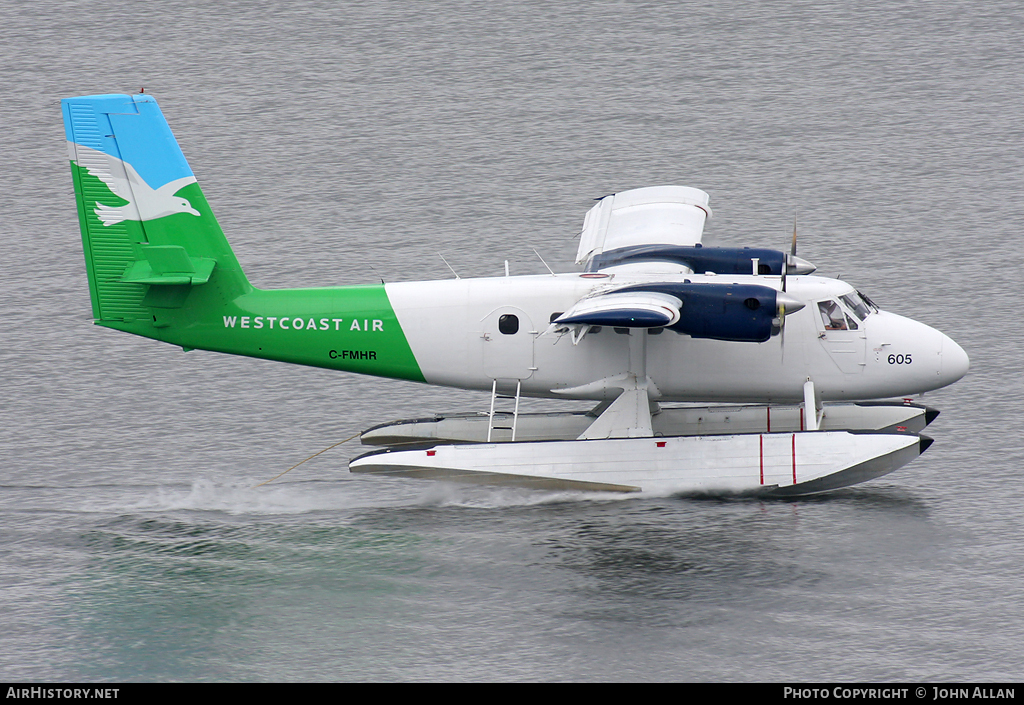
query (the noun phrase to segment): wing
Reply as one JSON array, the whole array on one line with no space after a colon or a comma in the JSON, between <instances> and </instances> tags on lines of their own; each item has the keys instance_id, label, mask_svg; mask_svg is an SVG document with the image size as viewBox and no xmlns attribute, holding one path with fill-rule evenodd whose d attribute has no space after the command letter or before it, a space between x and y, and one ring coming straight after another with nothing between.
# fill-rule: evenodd
<instances>
[{"instance_id":1,"label":"wing","mask_svg":"<svg viewBox=\"0 0 1024 705\"><path fill-rule=\"evenodd\" d=\"M656 292L633 291L629 292L604 294L580 300L571 308L553 321L554 325L583 325L640 328L651 328L671 326L679 321L682 302L676 296Z\"/></svg>"},{"instance_id":2,"label":"wing","mask_svg":"<svg viewBox=\"0 0 1024 705\"><path fill-rule=\"evenodd\" d=\"M765 248L705 247L701 242L704 224L710 214L708 194L698 189L678 186L660 186L627 191L604 197L586 215L576 262L585 265L586 272L592 273L610 270L626 273L661 274L682 274L699 273L771 275L808 274L814 271L814 266L792 254Z\"/></svg>"},{"instance_id":3,"label":"wing","mask_svg":"<svg viewBox=\"0 0 1024 705\"><path fill-rule=\"evenodd\" d=\"M698 189L679 186L663 186L630 190L605 197L587 213L576 261L585 265L588 273L602 272L601 277L617 274L674 275L666 280L606 287L581 299L553 321L550 330L564 332L571 327L573 343L578 343L591 327L666 328L691 337L740 342L764 342L781 331L785 316L804 307L800 301L776 289L774 282L752 280L748 283L691 282L678 276L696 273L764 276L805 273L804 262L781 251L758 248L726 248L702 247L703 225L710 214L708 194Z\"/></svg>"},{"instance_id":4,"label":"wing","mask_svg":"<svg viewBox=\"0 0 1024 705\"><path fill-rule=\"evenodd\" d=\"M633 248L655 245L669 247L691 247L700 243L706 218L711 215L708 194L698 189L680 186L660 186L629 190L604 197L586 215L576 262L586 265L589 272L595 258L605 253L627 251Z\"/></svg>"}]
</instances>

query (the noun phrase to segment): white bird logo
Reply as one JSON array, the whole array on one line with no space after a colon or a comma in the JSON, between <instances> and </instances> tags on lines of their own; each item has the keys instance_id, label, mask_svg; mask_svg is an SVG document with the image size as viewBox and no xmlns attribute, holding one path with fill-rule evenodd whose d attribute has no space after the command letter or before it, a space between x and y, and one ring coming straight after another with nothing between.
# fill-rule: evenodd
<instances>
[{"instance_id":1,"label":"white bird logo","mask_svg":"<svg viewBox=\"0 0 1024 705\"><path fill-rule=\"evenodd\" d=\"M69 149L73 161L90 174L103 182L117 196L129 202L123 206L110 206L96 202L95 213L104 225L108 226L128 220L145 221L180 213L189 213L195 216L202 215L184 198L175 196L176 192L185 186L197 181L194 176L179 178L154 189L141 177L132 165L112 156L82 145L69 142Z\"/></svg>"}]
</instances>

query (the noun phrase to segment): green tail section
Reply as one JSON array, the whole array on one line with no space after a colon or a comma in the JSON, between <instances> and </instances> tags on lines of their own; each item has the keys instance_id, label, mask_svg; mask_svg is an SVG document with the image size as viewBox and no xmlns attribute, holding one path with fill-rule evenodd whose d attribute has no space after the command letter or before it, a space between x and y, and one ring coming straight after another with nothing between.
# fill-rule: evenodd
<instances>
[{"instance_id":1,"label":"green tail section","mask_svg":"<svg viewBox=\"0 0 1024 705\"><path fill-rule=\"evenodd\" d=\"M94 317L99 325L179 345L186 349L202 349L418 381L424 380L383 286L263 291L250 286L154 99L149 96L102 95L67 99L62 102Z\"/></svg>"},{"instance_id":2,"label":"green tail section","mask_svg":"<svg viewBox=\"0 0 1024 705\"><path fill-rule=\"evenodd\" d=\"M221 303L252 290L230 248L156 102L149 96L104 95L65 99L62 104L95 319L102 323L128 323L153 317L151 308L180 308L199 285L214 283L201 298L210 302L211 289L217 289Z\"/></svg>"}]
</instances>

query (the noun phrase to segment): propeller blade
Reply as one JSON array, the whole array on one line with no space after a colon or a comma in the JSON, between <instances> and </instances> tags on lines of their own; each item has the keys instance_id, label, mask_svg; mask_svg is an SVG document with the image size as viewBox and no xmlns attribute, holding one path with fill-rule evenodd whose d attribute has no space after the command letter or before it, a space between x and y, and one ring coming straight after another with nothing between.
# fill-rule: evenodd
<instances>
[{"instance_id":1,"label":"propeller blade","mask_svg":"<svg viewBox=\"0 0 1024 705\"><path fill-rule=\"evenodd\" d=\"M804 304L790 296L786 295L787 273L792 268L796 274L811 273L815 268L810 263L800 259L796 256L797 250L797 215L795 211L790 254L783 269L781 281L781 287L782 295L777 298L778 314L780 321L780 341L781 359L784 363L785 349L785 326L787 313L792 313L804 308Z\"/></svg>"},{"instance_id":2,"label":"propeller blade","mask_svg":"<svg viewBox=\"0 0 1024 705\"><path fill-rule=\"evenodd\" d=\"M786 292L786 276L791 265L794 261L796 257L797 237L797 217L795 212L794 215L794 223L790 256L786 258L786 262L783 269L781 285L782 285L782 292ZM784 331L784 314L782 317L782 325Z\"/></svg>"},{"instance_id":3,"label":"propeller blade","mask_svg":"<svg viewBox=\"0 0 1024 705\"><path fill-rule=\"evenodd\" d=\"M797 252L797 216L795 212L794 217L794 221L792 241L791 248L791 256L795 259Z\"/></svg>"},{"instance_id":4,"label":"propeller blade","mask_svg":"<svg viewBox=\"0 0 1024 705\"><path fill-rule=\"evenodd\" d=\"M817 270L814 265L807 261L796 256L797 248L797 217L794 213L794 222L790 253L786 258L786 264L782 279L783 291L786 291L785 285L786 285L785 275L789 272L798 275L803 275L812 273Z\"/></svg>"},{"instance_id":5,"label":"propeller blade","mask_svg":"<svg viewBox=\"0 0 1024 705\"><path fill-rule=\"evenodd\" d=\"M778 326L778 333L780 337L780 343L782 359L784 362L785 348L785 337L786 317L790 314L797 312L805 307L805 303L792 296L787 294L783 291L776 295L777 316Z\"/></svg>"},{"instance_id":6,"label":"propeller blade","mask_svg":"<svg viewBox=\"0 0 1024 705\"><path fill-rule=\"evenodd\" d=\"M783 311L780 332L780 349L781 353L780 357L780 361L784 364L785 352L785 316Z\"/></svg>"}]
</instances>

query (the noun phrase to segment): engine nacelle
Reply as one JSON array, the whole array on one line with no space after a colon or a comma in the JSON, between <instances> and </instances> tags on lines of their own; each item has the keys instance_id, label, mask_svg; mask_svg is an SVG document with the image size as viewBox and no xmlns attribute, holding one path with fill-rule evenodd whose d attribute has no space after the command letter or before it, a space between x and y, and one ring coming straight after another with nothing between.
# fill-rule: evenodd
<instances>
[{"instance_id":1,"label":"engine nacelle","mask_svg":"<svg viewBox=\"0 0 1024 705\"><path fill-rule=\"evenodd\" d=\"M673 296L682 302L679 320L666 328L692 337L739 342L764 342L779 331L781 318L803 307L799 301L770 287L744 284L727 284L657 283L632 286L617 290L617 293L636 291L656 292Z\"/></svg>"},{"instance_id":2,"label":"engine nacelle","mask_svg":"<svg viewBox=\"0 0 1024 705\"><path fill-rule=\"evenodd\" d=\"M788 274L808 274L816 269L810 263L781 251L763 248L705 247L700 244L693 246L641 245L614 250L595 256L588 267L588 271L596 271L619 265L641 262L669 262L682 265L697 273L712 272L725 275L734 274L749 275L753 274L781 276L784 271Z\"/></svg>"}]
</instances>

